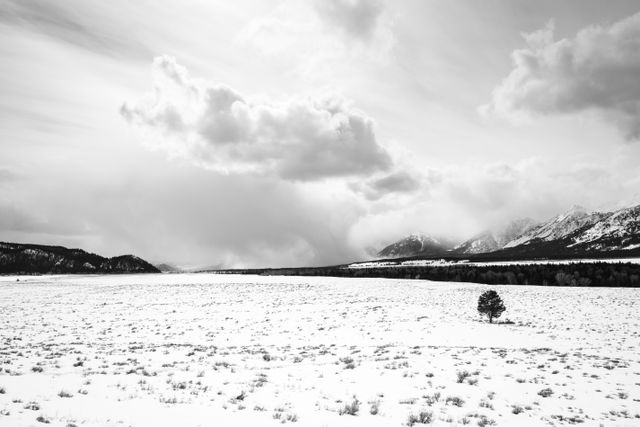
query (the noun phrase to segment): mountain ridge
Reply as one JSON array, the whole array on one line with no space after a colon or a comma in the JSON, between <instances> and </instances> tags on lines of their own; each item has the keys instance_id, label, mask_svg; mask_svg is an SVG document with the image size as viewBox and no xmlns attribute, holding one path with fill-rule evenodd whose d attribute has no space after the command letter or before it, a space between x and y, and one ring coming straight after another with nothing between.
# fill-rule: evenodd
<instances>
[{"instance_id":1,"label":"mountain ridge","mask_svg":"<svg viewBox=\"0 0 640 427\"><path fill-rule=\"evenodd\" d=\"M88 274L92 273L109 274L136 273L159 273L158 269L146 261L134 255L121 255L108 258L76 248L68 248L61 246L54 246L37 244L0 242L0 274L76 274L81 273Z\"/></svg>"},{"instance_id":2,"label":"mountain ridge","mask_svg":"<svg viewBox=\"0 0 640 427\"><path fill-rule=\"evenodd\" d=\"M461 254L470 254L490 252L501 249L512 240L537 225L535 221L530 218L521 218L512 221L506 225L496 230L486 230L460 244L454 248L454 252Z\"/></svg>"},{"instance_id":3,"label":"mountain ridge","mask_svg":"<svg viewBox=\"0 0 640 427\"><path fill-rule=\"evenodd\" d=\"M538 224L528 218L512 221L496 231L486 230L452 248L446 250L442 248L427 255L418 252L404 251L400 257L428 256L452 256L456 257L486 254L494 254L502 258L530 256L534 257L557 256L577 256L587 253L633 250L640 248L640 204L608 212L591 212L576 204L566 211ZM404 239L385 248L393 247L407 239ZM382 258L392 258L382 254L382 250L378 255ZM409 250L411 245L405 245Z\"/></svg>"},{"instance_id":4,"label":"mountain ridge","mask_svg":"<svg viewBox=\"0 0 640 427\"><path fill-rule=\"evenodd\" d=\"M445 240L436 238L420 233L415 233L385 247L376 254L382 258L394 258L398 257L418 255L427 256L435 256L444 253L453 248L453 244Z\"/></svg>"}]
</instances>

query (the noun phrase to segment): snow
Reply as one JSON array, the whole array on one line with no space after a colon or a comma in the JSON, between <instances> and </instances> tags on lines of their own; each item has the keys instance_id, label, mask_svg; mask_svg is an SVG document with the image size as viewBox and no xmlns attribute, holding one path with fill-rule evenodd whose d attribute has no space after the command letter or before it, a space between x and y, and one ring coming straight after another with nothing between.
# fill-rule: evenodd
<instances>
[{"instance_id":1,"label":"snow","mask_svg":"<svg viewBox=\"0 0 640 427\"><path fill-rule=\"evenodd\" d=\"M382 268L380 267L400 267L423 266L445 266L455 264L455 262L447 261L443 259L438 260L409 260L400 262L394 261L374 261L353 263L346 266L346 268L353 269Z\"/></svg>"},{"instance_id":2,"label":"snow","mask_svg":"<svg viewBox=\"0 0 640 427\"><path fill-rule=\"evenodd\" d=\"M397 262L393 261L373 261L369 262L352 263L346 267L351 268L364 269L368 268L381 267L389 267L398 266Z\"/></svg>"},{"instance_id":3,"label":"snow","mask_svg":"<svg viewBox=\"0 0 640 427\"><path fill-rule=\"evenodd\" d=\"M575 243L569 246L595 241L605 237L617 239L628 236L636 235L639 219L636 207L630 209L623 209L613 213L595 224L575 239ZM614 245L610 249L631 249L638 246L618 247Z\"/></svg>"},{"instance_id":4,"label":"snow","mask_svg":"<svg viewBox=\"0 0 640 427\"><path fill-rule=\"evenodd\" d=\"M414 249L409 252L414 253L419 253L425 250L429 246L435 245L439 246L443 244L437 239L423 234L412 234L407 237L388 246L383 249L380 254L384 253L386 257L396 257L406 255L408 254L407 247L412 247L415 243L420 245L419 249Z\"/></svg>"},{"instance_id":5,"label":"snow","mask_svg":"<svg viewBox=\"0 0 640 427\"><path fill-rule=\"evenodd\" d=\"M506 244L504 248L512 248L538 239L548 241L569 236L578 229L585 227L578 235L572 237L573 242L568 247L592 243L586 249L626 249L623 238L636 235L638 231L640 216L638 205L613 212L597 212L589 214L583 208L575 207L569 211L535 228ZM605 238L604 242L598 241Z\"/></svg>"},{"instance_id":6,"label":"snow","mask_svg":"<svg viewBox=\"0 0 640 427\"><path fill-rule=\"evenodd\" d=\"M550 241L562 238L567 236L578 229L592 222L598 221L601 215L600 213L589 214L582 206L573 206L571 209L547 222L532 228L519 237L505 244L503 248L509 248L525 244L533 240L538 239L545 241Z\"/></svg>"},{"instance_id":7,"label":"snow","mask_svg":"<svg viewBox=\"0 0 640 427\"><path fill-rule=\"evenodd\" d=\"M405 280L185 274L0 277L0 327L2 331L0 358L0 426L36 426L38 416L53 426L273 426L290 423L303 426L405 426L410 414L432 411L435 425L477 425L483 417L499 426L569 425L580 420L584 426L637 426L640 415L640 360L636 351L640 344L639 294L636 289L495 286L508 308L503 316L513 323L489 324L480 319L475 309L479 295L490 287L484 285ZM342 408L356 399L361 403L357 415L340 414ZM543 398L538 392L549 387L553 394ZM469 377L458 383L458 374L468 370Z\"/></svg>"},{"instance_id":8,"label":"snow","mask_svg":"<svg viewBox=\"0 0 640 427\"><path fill-rule=\"evenodd\" d=\"M640 258L616 258L612 259L580 259L558 260L537 260L515 261L478 262L470 263L466 264L479 266L494 265L498 266L503 265L538 265L542 264L555 265L564 265L584 263L627 263L640 264Z\"/></svg>"},{"instance_id":9,"label":"snow","mask_svg":"<svg viewBox=\"0 0 640 427\"><path fill-rule=\"evenodd\" d=\"M379 268L382 267L404 267L427 266L431 267L459 265L462 264L470 266L494 266L517 265L566 265L580 263L592 263L596 262L605 263L629 263L640 264L640 258L614 258L610 259L579 259L557 260L521 260L505 261L483 262L471 262L467 260L448 261L444 259L432 260L428 259L422 260L411 260L398 262L390 261L374 261L348 264L345 268L354 269ZM640 245L633 245L624 249L633 249L640 246Z\"/></svg>"}]
</instances>

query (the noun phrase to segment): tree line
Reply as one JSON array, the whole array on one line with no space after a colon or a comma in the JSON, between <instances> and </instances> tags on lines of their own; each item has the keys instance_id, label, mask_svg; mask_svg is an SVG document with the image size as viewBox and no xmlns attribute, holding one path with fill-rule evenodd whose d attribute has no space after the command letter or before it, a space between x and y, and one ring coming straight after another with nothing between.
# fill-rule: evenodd
<instances>
[{"instance_id":1,"label":"tree line","mask_svg":"<svg viewBox=\"0 0 640 427\"><path fill-rule=\"evenodd\" d=\"M519 285L605 287L640 287L640 264L626 263L583 262L568 265L544 264L483 265L472 265L458 264L443 266L376 267L357 269L341 266L294 268L233 270L219 271L223 273L235 273L269 275L282 275L384 278L407 279L422 279L438 281L472 282L496 285L501 284Z\"/></svg>"}]
</instances>

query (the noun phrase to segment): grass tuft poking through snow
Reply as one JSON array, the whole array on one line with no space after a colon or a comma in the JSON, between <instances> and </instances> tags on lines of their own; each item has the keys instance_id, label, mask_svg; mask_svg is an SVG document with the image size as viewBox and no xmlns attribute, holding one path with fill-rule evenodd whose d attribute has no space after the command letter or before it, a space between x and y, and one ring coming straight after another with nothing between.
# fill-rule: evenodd
<instances>
[{"instance_id":1,"label":"grass tuft poking through snow","mask_svg":"<svg viewBox=\"0 0 640 427\"><path fill-rule=\"evenodd\" d=\"M429 411L422 411L416 415L413 414L409 415L408 419L406 423L409 427L413 426L416 424L431 424L433 420L433 412Z\"/></svg>"},{"instance_id":2,"label":"grass tuft poking through snow","mask_svg":"<svg viewBox=\"0 0 640 427\"><path fill-rule=\"evenodd\" d=\"M339 415L350 415L355 416L358 414L360 407L360 403L358 399L354 396L353 400L349 403L345 403L343 407L339 410Z\"/></svg>"}]
</instances>

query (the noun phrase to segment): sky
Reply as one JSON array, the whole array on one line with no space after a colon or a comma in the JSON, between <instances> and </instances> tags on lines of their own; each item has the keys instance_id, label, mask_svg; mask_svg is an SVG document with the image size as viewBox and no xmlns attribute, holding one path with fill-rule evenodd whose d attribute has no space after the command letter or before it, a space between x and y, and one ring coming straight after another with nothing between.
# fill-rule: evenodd
<instances>
[{"instance_id":1,"label":"sky","mask_svg":"<svg viewBox=\"0 0 640 427\"><path fill-rule=\"evenodd\" d=\"M182 1L0 0L0 241L76 246L106 256L133 253L155 263L167 262L186 267L239 267L325 265L367 259L374 251L412 232L460 240L523 216L543 221L577 204L593 210L607 210L640 200L640 4L636 1L610 1L436 0Z\"/></svg>"}]
</instances>

